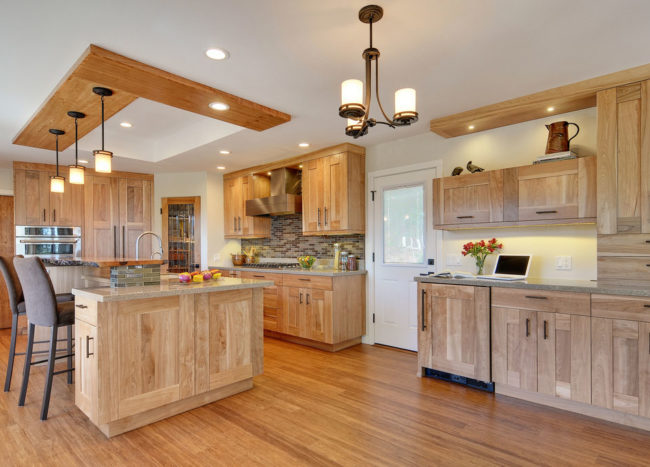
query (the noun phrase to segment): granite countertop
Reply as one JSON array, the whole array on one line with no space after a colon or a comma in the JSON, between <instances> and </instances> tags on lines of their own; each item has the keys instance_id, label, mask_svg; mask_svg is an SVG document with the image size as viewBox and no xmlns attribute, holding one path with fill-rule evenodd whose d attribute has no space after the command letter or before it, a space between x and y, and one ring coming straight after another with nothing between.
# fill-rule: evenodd
<instances>
[{"instance_id":1,"label":"granite countertop","mask_svg":"<svg viewBox=\"0 0 650 467\"><path fill-rule=\"evenodd\" d=\"M601 281L548 279L529 278L524 281L506 281L470 278L457 279L451 278L439 278L428 276L417 276L413 279L418 282L444 284L473 286L496 287L545 290L567 292L576 292L596 294L617 295L626 295L644 297L650 297L650 287L620 285Z\"/></svg>"},{"instance_id":2,"label":"granite countertop","mask_svg":"<svg viewBox=\"0 0 650 467\"><path fill-rule=\"evenodd\" d=\"M310 270L300 269L288 269L249 267L227 266L210 266L209 269L229 270L265 273L291 274L302 275L328 276L333 277L355 275L365 275L367 270L345 271L335 270L331 268L315 268Z\"/></svg>"},{"instance_id":3,"label":"granite countertop","mask_svg":"<svg viewBox=\"0 0 650 467\"><path fill-rule=\"evenodd\" d=\"M99 302L107 302L154 298L179 295L194 294L266 287L272 286L274 283L271 281L231 278L221 278L220 280L185 284L177 282L165 281L158 285L127 287L120 288L102 287L82 289L72 289L72 293L76 296L82 297Z\"/></svg>"},{"instance_id":4,"label":"granite countertop","mask_svg":"<svg viewBox=\"0 0 650 467\"><path fill-rule=\"evenodd\" d=\"M161 265L165 262L160 259L146 259L124 258L95 258L91 257L69 258L51 258L46 257L41 258L44 264L48 266L80 266L103 267L134 265Z\"/></svg>"}]
</instances>

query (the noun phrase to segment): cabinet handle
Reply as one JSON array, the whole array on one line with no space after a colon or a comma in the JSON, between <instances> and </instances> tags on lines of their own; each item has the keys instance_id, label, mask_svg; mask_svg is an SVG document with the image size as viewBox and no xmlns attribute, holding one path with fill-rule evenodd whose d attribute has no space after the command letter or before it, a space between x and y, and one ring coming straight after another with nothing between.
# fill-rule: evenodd
<instances>
[{"instance_id":1,"label":"cabinet handle","mask_svg":"<svg viewBox=\"0 0 650 467\"><path fill-rule=\"evenodd\" d=\"M645 240L645 243L650 244L650 240Z\"/></svg>"},{"instance_id":2,"label":"cabinet handle","mask_svg":"<svg viewBox=\"0 0 650 467\"><path fill-rule=\"evenodd\" d=\"M557 213L557 210L546 210L542 211L536 211L536 214L546 214Z\"/></svg>"},{"instance_id":3,"label":"cabinet handle","mask_svg":"<svg viewBox=\"0 0 650 467\"><path fill-rule=\"evenodd\" d=\"M238 229L241 233L241 218L242 217L238 216Z\"/></svg>"},{"instance_id":4,"label":"cabinet handle","mask_svg":"<svg viewBox=\"0 0 650 467\"><path fill-rule=\"evenodd\" d=\"M53 222L56 222L56 209L53 209Z\"/></svg>"},{"instance_id":5,"label":"cabinet handle","mask_svg":"<svg viewBox=\"0 0 650 467\"><path fill-rule=\"evenodd\" d=\"M529 337L530 335L530 319L528 318L526 318L526 337Z\"/></svg>"},{"instance_id":6,"label":"cabinet handle","mask_svg":"<svg viewBox=\"0 0 650 467\"><path fill-rule=\"evenodd\" d=\"M255 275L254 273L253 277L262 278L266 277L263 275Z\"/></svg>"},{"instance_id":7,"label":"cabinet handle","mask_svg":"<svg viewBox=\"0 0 650 467\"><path fill-rule=\"evenodd\" d=\"M87 305L80 304L76 304L75 307L82 309L84 309L88 308Z\"/></svg>"},{"instance_id":8,"label":"cabinet handle","mask_svg":"<svg viewBox=\"0 0 650 467\"><path fill-rule=\"evenodd\" d=\"M327 207L325 207L324 210L324 224L326 227L328 223L327 216Z\"/></svg>"},{"instance_id":9,"label":"cabinet handle","mask_svg":"<svg viewBox=\"0 0 650 467\"><path fill-rule=\"evenodd\" d=\"M425 306L426 294L426 290L423 289L421 292L421 330L424 331L426 330L425 315Z\"/></svg>"},{"instance_id":10,"label":"cabinet handle","mask_svg":"<svg viewBox=\"0 0 650 467\"><path fill-rule=\"evenodd\" d=\"M117 258L117 226L114 226L114 258Z\"/></svg>"},{"instance_id":11,"label":"cabinet handle","mask_svg":"<svg viewBox=\"0 0 650 467\"><path fill-rule=\"evenodd\" d=\"M303 281L308 281L308 282L312 280L308 278L298 278L298 280Z\"/></svg>"},{"instance_id":12,"label":"cabinet handle","mask_svg":"<svg viewBox=\"0 0 650 467\"><path fill-rule=\"evenodd\" d=\"M549 299L545 296L538 296L526 295L525 298L530 299L546 300Z\"/></svg>"},{"instance_id":13,"label":"cabinet handle","mask_svg":"<svg viewBox=\"0 0 650 467\"><path fill-rule=\"evenodd\" d=\"M455 216L459 219L467 219L474 218L474 216L472 215L465 215L463 216Z\"/></svg>"},{"instance_id":14,"label":"cabinet handle","mask_svg":"<svg viewBox=\"0 0 650 467\"><path fill-rule=\"evenodd\" d=\"M233 231L236 232L237 230L237 223L236 216L234 216L233 219Z\"/></svg>"},{"instance_id":15,"label":"cabinet handle","mask_svg":"<svg viewBox=\"0 0 650 467\"><path fill-rule=\"evenodd\" d=\"M302 304L303 302L303 294L304 293L300 292L299 297L299 303Z\"/></svg>"},{"instance_id":16,"label":"cabinet handle","mask_svg":"<svg viewBox=\"0 0 650 467\"><path fill-rule=\"evenodd\" d=\"M46 220L46 209L43 209L43 222L47 221Z\"/></svg>"},{"instance_id":17,"label":"cabinet handle","mask_svg":"<svg viewBox=\"0 0 650 467\"><path fill-rule=\"evenodd\" d=\"M321 210L319 207L317 210L317 224L320 228L321 224L321 220L320 218L321 214Z\"/></svg>"},{"instance_id":18,"label":"cabinet handle","mask_svg":"<svg viewBox=\"0 0 650 467\"><path fill-rule=\"evenodd\" d=\"M543 324L543 328L544 340L547 340L548 334L548 324L547 320L544 320Z\"/></svg>"},{"instance_id":19,"label":"cabinet handle","mask_svg":"<svg viewBox=\"0 0 650 467\"><path fill-rule=\"evenodd\" d=\"M125 245L126 241L125 232L125 226L122 226L122 257L124 258L126 257L125 252Z\"/></svg>"},{"instance_id":20,"label":"cabinet handle","mask_svg":"<svg viewBox=\"0 0 650 467\"><path fill-rule=\"evenodd\" d=\"M94 351L93 353L90 353L90 349L89 345L91 338L94 342L94 338L87 335L86 338L86 358L89 358L89 356L94 355Z\"/></svg>"},{"instance_id":21,"label":"cabinet handle","mask_svg":"<svg viewBox=\"0 0 650 467\"><path fill-rule=\"evenodd\" d=\"M650 308L650 304L644 304L644 307L649 308Z\"/></svg>"},{"instance_id":22,"label":"cabinet handle","mask_svg":"<svg viewBox=\"0 0 650 467\"><path fill-rule=\"evenodd\" d=\"M306 294L306 304L309 305L310 303L310 294L308 294L310 293Z\"/></svg>"}]
</instances>

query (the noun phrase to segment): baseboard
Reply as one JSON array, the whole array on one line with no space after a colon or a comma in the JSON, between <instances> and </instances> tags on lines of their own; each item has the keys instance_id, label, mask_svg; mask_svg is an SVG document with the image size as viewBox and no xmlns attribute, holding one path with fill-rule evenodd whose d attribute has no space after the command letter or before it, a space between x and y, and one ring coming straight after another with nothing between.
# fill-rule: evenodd
<instances>
[{"instance_id":1,"label":"baseboard","mask_svg":"<svg viewBox=\"0 0 650 467\"><path fill-rule=\"evenodd\" d=\"M507 385L495 383L495 393L524 400L542 405L548 406L596 418L632 427L644 430L650 431L650 419L588 404L556 397L550 395L527 391Z\"/></svg>"},{"instance_id":2,"label":"baseboard","mask_svg":"<svg viewBox=\"0 0 650 467\"><path fill-rule=\"evenodd\" d=\"M268 330L264 330L264 336L311 347L330 352L335 352L361 343L361 337L348 340L333 344L330 344L321 342L280 333L278 332Z\"/></svg>"}]
</instances>

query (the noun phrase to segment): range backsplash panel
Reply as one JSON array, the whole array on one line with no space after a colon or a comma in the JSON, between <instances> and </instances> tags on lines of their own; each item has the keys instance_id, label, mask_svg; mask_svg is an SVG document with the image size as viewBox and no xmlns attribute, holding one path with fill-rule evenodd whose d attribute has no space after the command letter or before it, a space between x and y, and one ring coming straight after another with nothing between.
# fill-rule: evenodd
<instances>
[{"instance_id":1,"label":"range backsplash panel","mask_svg":"<svg viewBox=\"0 0 650 467\"><path fill-rule=\"evenodd\" d=\"M262 239L241 239L242 249L254 246L258 249L260 257L271 258L283 258L296 257L302 255L313 255L320 259L333 257L333 243L341 243L341 250L355 255L360 259L364 259L365 235L319 236L302 236L302 214L295 215L271 216L271 237Z\"/></svg>"}]
</instances>

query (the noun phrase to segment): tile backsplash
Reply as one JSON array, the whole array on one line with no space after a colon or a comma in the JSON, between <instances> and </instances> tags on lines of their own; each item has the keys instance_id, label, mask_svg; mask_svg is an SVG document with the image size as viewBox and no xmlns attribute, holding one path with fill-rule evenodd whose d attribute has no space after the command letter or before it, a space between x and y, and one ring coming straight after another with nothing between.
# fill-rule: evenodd
<instances>
[{"instance_id":1,"label":"tile backsplash","mask_svg":"<svg viewBox=\"0 0 650 467\"><path fill-rule=\"evenodd\" d=\"M258 250L261 257L272 258L296 257L302 255L311 255L321 258L333 258L333 243L341 243L341 250L355 255L360 259L364 258L365 239L364 235L322 236L302 236L302 214L293 214L295 215L271 216L271 238L255 239L241 239L242 249L255 246Z\"/></svg>"}]
</instances>

